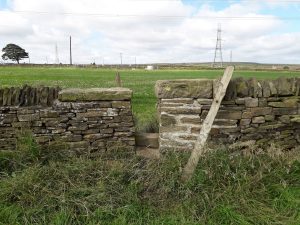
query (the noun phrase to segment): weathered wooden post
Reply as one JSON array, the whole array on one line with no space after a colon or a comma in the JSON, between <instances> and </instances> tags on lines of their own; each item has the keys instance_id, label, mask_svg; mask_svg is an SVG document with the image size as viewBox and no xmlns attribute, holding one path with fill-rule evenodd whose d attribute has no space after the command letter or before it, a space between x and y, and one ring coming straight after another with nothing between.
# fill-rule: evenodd
<instances>
[{"instance_id":1,"label":"weathered wooden post","mask_svg":"<svg viewBox=\"0 0 300 225\"><path fill-rule=\"evenodd\" d=\"M119 72L116 72L116 76L115 79L117 87L121 87L121 80Z\"/></svg>"},{"instance_id":2,"label":"weathered wooden post","mask_svg":"<svg viewBox=\"0 0 300 225\"><path fill-rule=\"evenodd\" d=\"M190 180L196 168L199 161L200 156L204 154L205 152L205 144L212 127L212 125L219 109L221 103L226 93L226 90L228 85L230 81L234 70L234 66L231 66L227 67L220 81L217 86L217 90L212 104L207 116L203 123L201 128L200 133L195 144L195 146L188 161L188 162L183 170L182 177L181 176L182 181L186 182Z\"/></svg>"}]
</instances>

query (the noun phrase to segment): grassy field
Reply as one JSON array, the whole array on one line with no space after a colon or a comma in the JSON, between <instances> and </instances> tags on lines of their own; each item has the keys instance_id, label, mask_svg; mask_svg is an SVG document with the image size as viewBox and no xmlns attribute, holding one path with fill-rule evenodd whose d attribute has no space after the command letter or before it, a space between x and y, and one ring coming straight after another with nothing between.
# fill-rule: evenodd
<instances>
[{"instance_id":1,"label":"grassy field","mask_svg":"<svg viewBox=\"0 0 300 225\"><path fill-rule=\"evenodd\" d=\"M300 225L300 148L287 152L271 144L264 149L251 145L244 147L228 148L217 146L201 159L192 180L187 184L181 183L179 177L188 157L188 153L174 153L166 154L159 160L146 160L135 156L124 158L119 152L107 153L104 158L98 157L94 158L87 154L78 156L58 145L43 150L37 145L29 131L21 131L15 151L0 151L0 225L32 225L43 224L64 225L83 224L92 225L97 224L168 225L248 225L252 224L263 225ZM115 87L115 71L111 70L64 68L36 68L0 67L0 86L20 86L24 84L70 87ZM193 71L185 70L141 71L121 70L123 85L134 90L133 108L140 130L155 118L155 105L154 86L156 79L199 78L214 78L222 75L222 71ZM272 79L281 76L300 76L300 73L236 71L234 76L252 77Z\"/></svg>"},{"instance_id":2,"label":"grassy field","mask_svg":"<svg viewBox=\"0 0 300 225\"><path fill-rule=\"evenodd\" d=\"M63 68L41 67L0 67L0 86L20 86L25 84L38 85L60 86L64 88L69 87L78 87L82 88L91 87L113 87L116 85L115 80L115 76L116 70L85 68ZM155 118L156 112L155 105L157 100L154 94L154 85L157 80L172 79L213 78L220 77L224 71L218 70L159 70L155 71L135 70L120 70L121 79L124 87L127 87L133 90L133 109L137 123L138 129L142 130L147 128ZM272 72L268 71L235 71L234 77L255 77L259 79L273 79L282 76L289 77L300 76L300 72L276 71Z\"/></svg>"},{"instance_id":3,"label":"grassy field","mask_svg":"<svg viewBox=\"0 0 300 225\"><path fill-rule=\"evenodd\" d=\"M76 156L71 153L60 148L55 148L40 150L33 141L30 135L22 135L19 140L18 148L13 152L0 152L0 225L52 224L57 225L101 224L116 225L123 224L142 225L147 224L156 225L221 225L248 225L252 224L261 225L300 225L300 149L286 153L271 145L266 151L250 146L242 151L238 148L229 150L223 147L218 147L202 158L191 182L187 184L182 184L179 179L182 166L186 163L187 155L176 153L169 154L158 160L152 161L139 158L133 156L125 159L119 158L117 152L105 158L92 158L88 155Z\"/></svg>"}]
</instances>

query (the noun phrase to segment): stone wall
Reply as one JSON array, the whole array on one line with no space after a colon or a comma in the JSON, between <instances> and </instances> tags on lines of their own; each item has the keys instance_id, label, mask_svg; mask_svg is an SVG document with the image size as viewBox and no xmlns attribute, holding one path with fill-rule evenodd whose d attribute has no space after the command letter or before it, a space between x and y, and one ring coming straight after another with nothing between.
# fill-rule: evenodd
<instances>
[{"instance_id":1,"label":"stone wall","mask_svg":"<svg viewBox=\"0 0 300 225\"><path fill-rule=\"evenodd\" d=\"M117 146L122 146L124 149L133 150L135 144L134 133L134 126L131 107L131 101L132 91L128 89L122 88L100 89L102 88L84 89L66 89L58 92L59 88L53 88L43 87L41 92L36 88L26 86L24 89L8 88L0 91L0 95L3 100L0 109L0 150L14 150L16 146L18 133L22 130L30 129L35 139L39 144L64 143L66 147L75 151L106 151ZM9 101L5 100L8 92L13 93L17 92L23 99L25 103L21 103L19 98L10 98L19 100ZM25 92L30 94L21 95L26 90L32 90ZM19 96L13 94L11 96ZM31 96L39 96L38 98ZM31 99L39 99L33 101ZM36 93L35 95L30 93Z\"/></svg>"},{"instance_id":2,"label":"stone wall","mask_svg":"<svg viewBox=\"0 0 300 225\"><path fill-rule=\"evenodd\" d=\"M210 135L209 140L213 142L231 143L237 141L255 140L260 143L266 143L271 141L275 141L286 148L291 148L300 144L300 78L280 78L276 80L267 80L259 81L255 79L245 80L241 78L237 78L230 82L227 92L213 125ZM157 81L156 86L156 95L159 99L158 106L160 129L159 141L161 150L190 150L193 148L201 127L201 125L207 114L213 100L213 96L216 89L217 84L216 80L202 79L186 80Z\"/></svg>"},{"instance_id":3,"label":"stone wall","mask_svg":"<svg viewBox=\"0 0 300 225\"><path fill-rule=\"evenodd\" d=\"M22 87L10 87L0 89L0 107L3 106L32 106L37 105L46 106L50 106L52 105L54 100L58 98L58 93L61 89L58 87L46 87L42 86L36 87L31 87L26 85Z\"/></svg>"}]
</instances>

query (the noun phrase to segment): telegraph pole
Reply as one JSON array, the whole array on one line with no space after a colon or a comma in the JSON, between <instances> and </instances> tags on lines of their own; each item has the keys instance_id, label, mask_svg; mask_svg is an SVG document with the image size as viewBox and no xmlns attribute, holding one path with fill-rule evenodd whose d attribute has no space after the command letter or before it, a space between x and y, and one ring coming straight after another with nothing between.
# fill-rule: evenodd
<instances>
[{"instance_id":1,"label":"telegraph pole","mask_svg":"<svg viewBox=\"0 0 300 225\"><path fill-rule=\"evenodd\" d=\"M223 63L222 50L222 39L221 35L222 29L221 31L221 26L219 23L217 31L217 38L215 50L214 61L212 67L216 68L217 67L223 67Z\"/></svg>"},{"instance_id":2,"label":"telegraph pole","mask_svg":"<svg viewBox=\"0 0 300 225\"><path fill-rule=\"evenodd\" d=\"M232 64L232 49L230 52L230 64Z\"/></svg>"},{"instance_id":3,"label":"telegraph pole","mask_svg":"<svg viewBox=\"0 0 300 225\"><path fill-rule=\"evenodd\" d=\"M55 48L55 64L59 64L58 50L58 47L56 43Z\"/></svg>"},{"instance_id":4,"label":"telegraph pole","mask_svg":"<svg viewBox=\"0 0 300 225\"><path fill-rule=\"evenodd\" d=\"M122 61L123 53L120 53L120 62L121 64L120 65L122 66Z\"/></svg>"},{"instance_id":5,"label":"telegraph pole","mask_svg":"<svg viewBox=\"0 0 300 225\"><path fill-rule=\"evenodd\" d=\"M72 65L72 38L71 35L69 40L70 42L70 65Z\"/></svg>"}]
</instances>

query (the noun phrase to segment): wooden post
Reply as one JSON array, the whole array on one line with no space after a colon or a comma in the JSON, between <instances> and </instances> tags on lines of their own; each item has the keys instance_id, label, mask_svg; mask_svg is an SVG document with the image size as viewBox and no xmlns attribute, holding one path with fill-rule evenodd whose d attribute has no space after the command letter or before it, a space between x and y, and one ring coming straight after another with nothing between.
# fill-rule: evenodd
<instances>
[{"instance_id":1,"label":"wooden post","mask_svg":"<svg viewBox=\"0 0 300 225\"><path fill-rule=\"evenodd\" d=\"M69 50L70 52L69 51L70 57L70 65L72 65L72 38L70 35L69 42Z\"/></svg>"},{"instance_id":2,"label":"wooden post","mask_svg":"<svg viewBox=\"0 0 300 225\"><path fill-rule=\"evenodd\" d=\"M116 72L116 77L115 78L117 87L121 87L121 80L119 72Z\"/></svg>"},{"instance_id":3,"label":"wooden post","mask_svg":"<svg viewBox=\"0 0 300 225\"><path fill-rule=\"evenodd\" d=\"M202 125L199 136L198 137L194 148L188 161L188 162L183 170L182 177L181 176L182 181L186 182L190 180L196 168L199 161L201 154L202 156L205 152L205 148L204 147L207 139L212 127L215 118L218 112L221 103L226 93L226 90L228 85L230 81L234 70L234 66L230 66L226 68L226 69L223 76L218 84L217 91L214 97L214 99L210 109L207 116Z\"/></svg>"}]
</instances>

